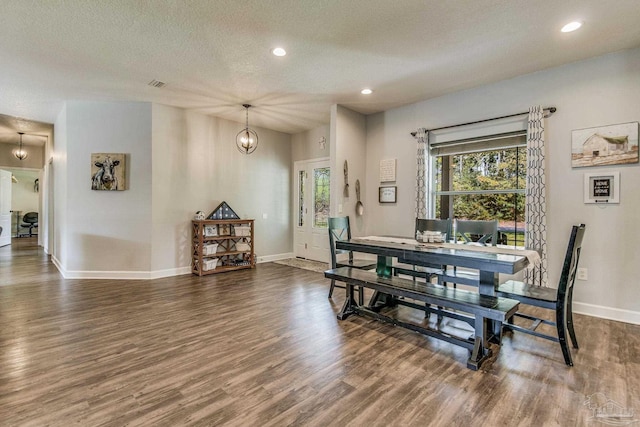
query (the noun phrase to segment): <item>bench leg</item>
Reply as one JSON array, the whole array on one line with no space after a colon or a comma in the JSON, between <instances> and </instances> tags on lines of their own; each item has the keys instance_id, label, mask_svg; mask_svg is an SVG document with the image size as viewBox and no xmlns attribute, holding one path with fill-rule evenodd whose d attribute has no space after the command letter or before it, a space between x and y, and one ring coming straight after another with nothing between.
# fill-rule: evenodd
<instances>
[{"instance_id":1,"label":"bench leg","mask_svg":"<svg viewBox=\"0 0 640 427\"><path fill-rule=\"evenodd\" d=\"M484 360L491 356L491 351L488 347L487 333L488 321L483 317L479 315L475 315L475 334L474 345L470 357L467 362L467 368L474 370L478 370Z\"/></svg>"},{"instance_id":2,"label":"bench leg","mask_svg":"<svg viewBox=\"0 0 640 427\"><path fill-rule=\"evenodd\" d=\"M346 297L342 308L340 312L338 313L337 318L340 320L345 320L349 315L356 313L353 309L354 306L357 306L354 296L354 288L353 284L349 283L345 283L346 287Z\"/></svg>"}]
</instances>

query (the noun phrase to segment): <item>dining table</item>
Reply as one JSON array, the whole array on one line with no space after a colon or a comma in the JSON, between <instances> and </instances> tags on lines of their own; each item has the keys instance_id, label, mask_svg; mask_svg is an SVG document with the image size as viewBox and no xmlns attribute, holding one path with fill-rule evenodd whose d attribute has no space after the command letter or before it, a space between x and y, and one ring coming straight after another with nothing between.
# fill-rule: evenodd
<instances>
[{"instance_id":1,"label":"dining table","mask_svg":"<svg viewBox=\"0 0 640 427\"><path fill-rule=\"evenodd\" d=\"M393 273L393 258L400 259L405 263L420 265L438 265L477 270L478 274L478 291L480 295L494 296L499 283L499 274L515 274L522 270L539 262L539 255L537 251L518 249L511 247L499 247L446 242L439 243L419 242L411 238L392 236L366 236L336 242L336 248L341 250L372 254L377 256L376 273L381 277L390 277ZM385 300L386 295L375 294L368 305L373 306L380 299ZM492 325L494 333L494 338L499 341L501 325Z\"/></svg>"}]
</instances>

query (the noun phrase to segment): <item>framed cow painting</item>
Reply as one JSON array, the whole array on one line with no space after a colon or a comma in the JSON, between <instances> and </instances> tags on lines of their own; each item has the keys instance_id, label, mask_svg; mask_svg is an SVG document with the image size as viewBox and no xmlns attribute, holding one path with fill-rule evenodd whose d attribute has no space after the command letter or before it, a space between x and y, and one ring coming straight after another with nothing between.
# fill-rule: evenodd
<instances>
[{"instance_id":1,"label":"framed cow painting","mask_svg":"<svg viewBox=\"0 0 640 427\"><path fill-rule=\"evenodd\" d=\"M91 153L91 190L121 191L126 189L126 155L123 153Z\"/></svg>"}]
</instances>

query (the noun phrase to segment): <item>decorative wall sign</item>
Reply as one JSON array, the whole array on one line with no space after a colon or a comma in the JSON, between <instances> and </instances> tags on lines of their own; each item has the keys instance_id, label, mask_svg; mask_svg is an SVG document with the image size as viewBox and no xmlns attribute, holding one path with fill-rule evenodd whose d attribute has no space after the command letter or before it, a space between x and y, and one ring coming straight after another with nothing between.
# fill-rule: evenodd
<instances>
[{"instance_id":1,"label":"decorative wall sign","mask_svg":"<svg viewBox=\"0 0 640 427\"><path fill-rule=\"evenodd\" d=\"M396 193L397 195L397 186L388 186L386 187L379 187L379 203L397 203Z\"/></svg>"},{"instance_id":2,"label":"decorative wall sign","mask_svg":"<svg viewBox=\"0 0 640 427\"><path fill-rule=\"evenodd\" d=\"M91 180L91 190L97 190L120 191L126 190L126 165L125 161L126 155L123 153L91 153L91 169L92 173Z\"/></svg>"},{"instance_id":3,"label":"decorative wall sign","mask_svg":"<svg viewBox=\"0 0 640 427\"><path fill-rule=\"evenodd\" d=\"M637 163L639 159L638 152L638 122L627 123L577 130L572 131L572 167L581 167L611 165Z\"/></svg>"},{"instance_id":4,"label":"decorative wall sign","mask_svg":"<svg viewBox=\"0 0 640 427\"><path fill-rule=\"evenodd\" d=\"M607 204L614 204L619 203L620 172L616 171L615 172L595 173L586 173L584 176L584 203Z\"/></svg>"},{"instance_id":5,"label":"decorative wall sign","mask_svg":"<svg viewBox=\"0 0 640 427\"><path fill-rule=\"evenodd\" d=\"M385 159L380 161L380 182L391 182L396 180L396 159Z\"/></svg>"}]
</instances>

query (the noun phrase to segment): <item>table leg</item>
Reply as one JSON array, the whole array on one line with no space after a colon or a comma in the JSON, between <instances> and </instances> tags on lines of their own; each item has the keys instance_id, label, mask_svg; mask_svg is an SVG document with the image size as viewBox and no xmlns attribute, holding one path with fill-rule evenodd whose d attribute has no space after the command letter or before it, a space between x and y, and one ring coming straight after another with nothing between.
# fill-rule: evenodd
<instances>
[{"instance_id":1,"label":"table leg","mask_svg":"<svg viewBox=\"0 0 640 427\"><path fill-rule=\"evenodd\" d=\"M495 291L498 286L499 280L498 273L484 271L480 271L479 284L479 293L482 295L495 296ZM499 344L501 339L501 335L502 323L488 319L488 330L492 332L491 341Z\"/></svg>"}]
</instances>

